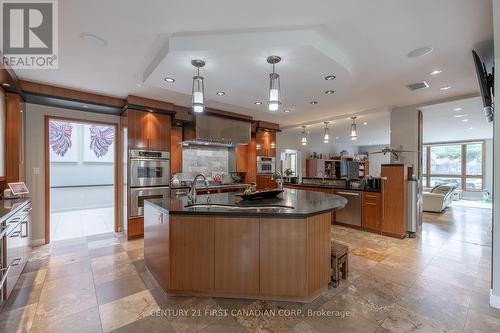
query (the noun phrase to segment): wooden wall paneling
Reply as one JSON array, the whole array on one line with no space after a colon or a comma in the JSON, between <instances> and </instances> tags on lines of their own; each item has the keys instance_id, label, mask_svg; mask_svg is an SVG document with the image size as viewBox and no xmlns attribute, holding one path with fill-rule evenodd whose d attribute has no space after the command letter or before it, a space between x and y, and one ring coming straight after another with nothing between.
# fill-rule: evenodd
<instances>
[{"instance_id":1,"label":"wooden wall paneling","mask_svg":"<svg viewBox=\"0 0 500 333\"><path fill-rule=\"evenodd\" d=\"M329 283L331 274L330 261L330 254L331 242L330 238L331 218L331 213L322 214L314 216L307 219L307 247L308 281L308 293L311 294L318 291Z\"/></svg>"},{"instance_id":2,"label":"wooden wall paneling","mask_svg":"<svg viewBox=\"0 0 500 333\"><path fill-rule=\"evenodd\" d=\"M307 296L307 278L306 274L307 264L307 231L305 219L260 219L260 293L272 295Z\"/></svg>"},{"instance_id":3,"label":"wooden wall paneling","mask_svg":"<svg viewBox=\"0 0 500 333\"><path fill-rule=\"evenodd\" d=\"M16 94L7 93L5 97L6 104L5 115L5 179L6 183L12 182L23 181L24 179L24 102L20 96Z\"/></svg>"},{"instance_id":4,"label":"wooden wall paneling","mask_svg":"<svg viewBox=\"0 0 500 333\"><path fill-rule=\"evenodd\" d=\"M235 148L236 162L236 170L237 172L246 173L248 170L248 145L240 145Z\"/></svg>"},{"instance_id":5,"label":"wooden wall paneling","mask_svg":"<svg viewBox=\"0 0 500 333\"><path fill-rule=\"evenodd\" d=\"M129 109L126 112L128 128L128 149L148 149L149 143L149 130L148 113L136 110Z\"/></svg>"},{"instance_id":6,"label":"wooden wall paneling","mask_svg":"<svg viewBox=\"0 0 500 333\"><path fill-rule=\"evenodd\" d=\"M214 290L214 217L200 216L175 216L170 216L170 258L171 262L170 281L170 290L179 290L205 292L210 292Z\"/></svg>"},{"instance_id":7,"label":"wooden wall paneling","mask_svg":"<svg viewBox=\"0 0 500 333\"><path fill-rule=\"evenodd\" d=\"M259 294L259 222L252 218L239 218L236 220L233 218L215 217L215 292L242 294Z\"/></svg>"},{"instance_id":8,"label":"wooden wall paneling","mask_svg":"<svg viewBox=\"0 0 500 333\"><path fill-rule=\"evenodd\" d=\"M171 135L171 146L170 150L171 154L171 174L182 172L182 155L183 127L179 126L172 126Z\"/></svg>"},{"instance_id":9,"label":"wooden wall paneling","mask_svg":"<svg viewBox=\"0 0 500 333\"><path fill-rule=\"evenodd\" d=\"M196 134L195 127L193 126L184 126L183 129L183 141L192 140L196 138Z\"/></svg>"},{"instance_id":10,"label":"wooden wall paneling","mask_svg":"<svg viewBox=\"0 0 500 333\"><path fill-rule=\"evenodd\" d=\"M245 177L245 182L250 183L256 183L257 164L256 163L257 158L256 145L256 138L255 134L252 134L250 143L249 144L247 150L247 157L248 161L247 166L247 171Z\"/></svg>"}]
</instances>

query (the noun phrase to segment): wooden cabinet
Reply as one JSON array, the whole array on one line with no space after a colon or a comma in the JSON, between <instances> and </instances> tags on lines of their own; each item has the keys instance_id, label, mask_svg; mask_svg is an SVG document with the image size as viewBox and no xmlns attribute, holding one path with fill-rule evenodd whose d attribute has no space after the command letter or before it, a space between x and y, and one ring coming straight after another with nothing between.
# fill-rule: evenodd
<instances>
[{"instance_id":1,"label":"wooden cabinet","mask_svg":"<svg viewBox=\"0 0 500 333\"><path fill-rule=\"evenodd\" d=\"M256 148L257 156L261 156L274 157L276 156L276 132L270 131L258 131L256 134Z\"/></svg>"},{"instance_id":2,"label":"wooden cabinet","mask_svg":"<svg viewBox=\"0 0 500 333\"><path fill-rule=\"evenodd\" d=\"M246 173L248 170L248 145L240 145L235 148L236 166L236 170L237 172Z\"/></svg>"},{"instance_id":3,"label":"wooden cabinet","mask_svg":"<svg viewBox=\"0 0 500 333\"><path fill-rule=\"evenodd\" d=\"M272 176L270 175L264 175L260 174L256 176L256 184L257 190L268 189L276 188L277 186L276 181L272 179Z\"/></svg>"},{"instance_id":4,"label":"wooden cabinet","mask_svg":"<svg viewBox=\"0 0 500 333\"><path fill-rule=\"evenodd\" d=\"M256 175L257 170L257 166L256 162L257 158L256 145L256 136L252 134L251 140L248 146L247 147L247 170L245 176L245 182L250 183L256 183L257 179L256 180L257 174Z\"/></svg>"},{"instance_id":5,"label":"wooden cabinet","mask_svg":"<svg viewBox=\"0 0 500 333\"><path fill-rule=\"evenodd\" d=\"M156 113L133 110L127 110L124 115L127 117L128 133L128 149L135 149L158 150L165 151L170 151L171 116Z\"/></svg>"},{"instance_id":6,"label":"wooden cabinet","mask_svg":"<svg viewBox=\"0 0 500 333\"><path fill-rule=\"evenodd\" d=\"M372 231L379 232L381 231L382 213L382 197L381 193L371 192L363 192L362 217L362 228Z\"/></svg>"},{"instance_id":7,"label":"wooden cabinet","mask_svg":"<svg viewBox=\"0 0 500 333\"><path fill-rule=\"evenodd\" d=\"M25 111L24 113L25 104L22 98L18 94L6 93L5 136L5 177L6 183L13 182L24 181L25 173L24 175L25 164L24 160L25 152Z\"/></svg>"},{"instance_id":8,"label":"wooden cabinet","mask_svg":"<svg viewBox=\"0 0 500 333\"><path fill-rule=\"evenodd\" d=\"M186 126L184 127L183 128L183 139L184 141L189 140L194 140L196 137L196 131L194 126Z\"/></svg>"},{"instance_id":9,"label":"wooden cabinet","mask_svg":"<svg viewBox=\"0 0 500 333\"><path fill-rule=\"evenodd\" d=\"M172 126L171 135L171 145L170 149L171 155L171 174L182 172L182 151L183 131L183 127L177 126Z\"/></svg>"},{"instance_id":10,"label":"wooden cabinet","mask_svg":"<svg viewBox=\"0 0 500 333\"><path fill-rule=\"evenodd\" d=\"M407 175L407 167L403 165L383 165L381 168L383 205L382 213L381 232L390 235L398 237L405 237L406 233L406 199L407 195L406 191Z\"/></svg>"},{"instance_id":11,"label":"wooden cabinet","mask_svg":"<svg viewBox=\"0 0 500 333\"><path fill-rule=\"evenodd\" d=\"M143 237L144 229L144 220L142 217L136 218L130 218L129 216L127 223L126 234L127 232L127 239L131 240L129 239L139 238Z\"/></svg>"}]
</instances>

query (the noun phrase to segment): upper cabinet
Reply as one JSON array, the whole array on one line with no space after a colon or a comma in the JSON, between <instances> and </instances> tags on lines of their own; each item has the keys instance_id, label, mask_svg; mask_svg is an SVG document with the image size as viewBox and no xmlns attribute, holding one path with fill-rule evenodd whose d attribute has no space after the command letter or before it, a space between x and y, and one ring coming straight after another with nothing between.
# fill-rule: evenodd
<instances>
[{"instance_id":1,"label":"upper cabinet","mask_svg":"<svg viewBox=\"0 0 500 333\"><path fill-rule=\"evenodd\" d=\"M182 172L182 151L183 131L183 127L179 126L172 126L171 135L171 146L170 150L171 154L171 170L172 174Z\"/></svg>"},{"instance_id":2,"label":"upper cabinet","mask_svg":"<svg viewBox=\"0 0 500 333\"><path fill-rule=\"evenodd\" d=\"M256 148L257 156L261 156L274 157L276 156L276 132L263 130L256 133Z\"/></svg>"},{"instance_id":3,"label":"upper cabinet","mask_svg":"<svg viewBox=\"0 0 500 333\"><path fill-rule=\"evenodd\" d=\"M236 170L237 172L246 173L248 170L248 151L249 145L240 145L235 148L236 162Z\"/></svg>"},{"instance_id":4,"label":"upper cabinet","mask_svg":"<svg viewBox=\"0 0 500 333\"><path fill-rule=\"evenodd\" d=\"M171 116L162 114L133 110L128 109L123 116L127 117L128 135L128 149L142 149L151 150L170 151L171 137L170 139L171 127Z\"/></svg>"},{"instance_id":5,"label":"upper cabinet","mask_svg":"<svg viewBox=\"0 0 500 333\"><path fill-rule=\"evenodd\" d=\"M25 105L24 101L18 94L6 93L6 99L5 118L6 122L5 133L5 140L6 144L5 151L5 176L6 182L13 182L24 181L25 176L24 171L25 161L24 163L25 149L25 111L24 113Z\"/></svg>"}]
</instances>

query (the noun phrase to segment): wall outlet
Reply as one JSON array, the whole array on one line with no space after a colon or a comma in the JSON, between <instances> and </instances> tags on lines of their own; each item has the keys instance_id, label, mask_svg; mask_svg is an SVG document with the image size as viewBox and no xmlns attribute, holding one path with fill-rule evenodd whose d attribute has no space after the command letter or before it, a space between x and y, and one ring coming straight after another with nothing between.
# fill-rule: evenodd
<instances>
[{"instance_id":1,"label":"wall outlet","mask_svg":"<svg viewBox=\"0 0 500 333\"><path fill-rule=\"evenodd\" d=\"M35 175L39 175L40 173L40 168L36 167L34 168L33 169L33 174Z\"/></svg>"}]
</instances>

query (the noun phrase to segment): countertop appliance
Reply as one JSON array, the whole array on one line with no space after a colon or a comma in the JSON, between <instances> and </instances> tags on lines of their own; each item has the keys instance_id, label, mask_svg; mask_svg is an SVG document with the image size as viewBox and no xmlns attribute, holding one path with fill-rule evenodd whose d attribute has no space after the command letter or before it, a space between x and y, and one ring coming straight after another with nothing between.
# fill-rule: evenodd
<instances>
[{"instance_id":1,"label":"countertop appliance","mask_svg":"<svg viewBox=\"0 0 500 333\"><path fill-rule=\"evenodd\" d=\"M361 217L362 205L362 191L337 190L335 194L343 197L348 200L346 206L342 209L336 211L335 216L335 222L356 226L361 227L361 223L362 221Z\"/></svg>"},{"instance_id":2,"label":"countertop appliance","mask_svg":"<svg viewBox=\"0 0 500 333\"><path fill-rule=\"evenodd\" d=\"M170 153L165 151L129 150L129 187L136 187L163 186L168 186L170 181Z\"/></svg>"},{"instance_id":3,"label":"countertop appliance","mask_svg":"<svg viewBox=\"0 0 500 333\"><path fill-rule=\"evenodd\" d=\"M128 165L129 171L129 177L128 181L129 191L129 201L128 205L129 209L129 217L138 217L143 216L144 210L144 200L149 199L156 199L163 198L169 195L170 175L170 153L165 151L129 150L129 161Z\"/></svg>"},{"instance_id":4,"label":"countertop appliance","mask_svg":"<svg viewBox=\"0 0 500 333\"><path fill-rule=\"evenodd\" d=\"M276 164L275 157L259 156L257 156L257 174L272 174L275 172L275 168Z\"/></svg>"}]
</instances>

